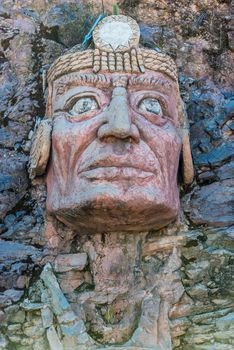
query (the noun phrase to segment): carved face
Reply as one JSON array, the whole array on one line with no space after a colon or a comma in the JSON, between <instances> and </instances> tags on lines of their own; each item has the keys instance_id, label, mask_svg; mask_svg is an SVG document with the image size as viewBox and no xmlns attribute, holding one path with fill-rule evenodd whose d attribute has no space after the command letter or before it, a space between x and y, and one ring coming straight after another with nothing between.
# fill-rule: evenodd
<instances>
[{"instance_id":1,"label":"carved face","mask_svg":"<svg viewBox=\"0 0 234 350\"><path fill-rule=\"evenodd\" d=\"M179 198L177 184L177 173L181 143L179 132L177 104L178 94L175 83L166 75L148 70L143 74L139 75L125 74L104 74L95 75L89 72L70 73L54 82L52 99L53 117L52 152L47 179L47 210L68 226L95 232L110 231L136 231L163 227L177 217L179 208Z\"/></svg>"}]
</instances>

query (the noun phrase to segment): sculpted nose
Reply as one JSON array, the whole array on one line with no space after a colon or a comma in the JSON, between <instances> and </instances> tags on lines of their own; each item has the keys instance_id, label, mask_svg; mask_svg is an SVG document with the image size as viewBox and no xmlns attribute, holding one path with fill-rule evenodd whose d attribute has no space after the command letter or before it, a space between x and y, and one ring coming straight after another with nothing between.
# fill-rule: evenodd
<instances>
[{"instance_id":1,"label":"sculpted nose","mask_svg":"<svg viewBox=\"0 0 234 350\"><path fill-rule=\"evenodd\" d=\"M131 117L129 111L127 96L127 90L123 87L116 87L113 91L111 101L105 113L106 117L105 123L99 128L98 133L98 138L102 140L108 139L110 137L121 139L130 139L136 141L134 142L139 142L139 132L136 126L132 124Z\"/></svg>"}]
</instances>

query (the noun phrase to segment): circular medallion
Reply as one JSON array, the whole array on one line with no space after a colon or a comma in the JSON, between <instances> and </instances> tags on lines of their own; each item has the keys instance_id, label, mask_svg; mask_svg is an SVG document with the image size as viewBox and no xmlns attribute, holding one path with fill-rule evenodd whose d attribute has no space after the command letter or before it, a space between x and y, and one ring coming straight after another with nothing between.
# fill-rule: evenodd
<instances>
[{"instance_id":1,"label":"circular medallion","mask_svg":"<svg viewBox=\"0 0 234 350\"><path fill-rule=\"evenodd\" d=\"M128 50L133 47L138 47L139 43L140 32L139 27L136 21L129 17L121 15L113 15L105 18L101 21L95 29L93 33L93 39L95 44L95 48L97 48L103 51L112 52L123 52Z\"/></svg>"}]
</instances>

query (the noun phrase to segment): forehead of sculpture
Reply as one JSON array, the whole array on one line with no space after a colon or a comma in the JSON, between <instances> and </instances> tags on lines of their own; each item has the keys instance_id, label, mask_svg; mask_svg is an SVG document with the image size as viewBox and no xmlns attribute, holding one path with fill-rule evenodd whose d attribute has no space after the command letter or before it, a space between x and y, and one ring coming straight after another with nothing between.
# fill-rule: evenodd
<instances>
[{"instance_id":1,"label":"forehead of sculpture","mask_svg":"<svg viewBox=\"0 0 234 350\"><path fill-rule=\"evenodd\" d=\"M160 72L150 71L152 70L146 70L144 74L116 73L111 73L107 72L103 73L95 74L90 70L85 70L83 71L69 73L55 80L53 84L54 95L59 95L63 94L68 90L75 87L82 86L92 86L96 87L100 89L105 89L113 87L120 86L142 90L140 89L145 88L162 91L166 93L170 93L173 91L177 91L177 86L176 82L172 80L169 76Z\"/></svg>"}]
</instances>

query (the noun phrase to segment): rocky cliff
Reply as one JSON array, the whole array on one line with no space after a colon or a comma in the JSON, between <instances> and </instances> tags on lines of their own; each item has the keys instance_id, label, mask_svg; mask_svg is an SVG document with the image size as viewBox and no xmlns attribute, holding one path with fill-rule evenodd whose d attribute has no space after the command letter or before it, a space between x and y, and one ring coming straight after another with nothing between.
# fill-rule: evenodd
<instances>
[{"instance_id":1,"label":"rocky cliff","mask_svg":"<svg viewBox=\"0 0 234 350\"><path fill-rule=\"evenodd\" d=\"M180 222L171 229L159 233L151 232L141 238L137 245L130 237L126 243L129 253L125 256L134 257L139 274L143 271L149 280L158 274L166 259L172 253L175 244L180 252L179 277L183 290L179 299L170 311L170 325L174 348L180 350L232 350L234 346L234 230L233 188L234 166L233 154L234 72L233 55L234 47L234 1L213 0L171 1L132 0L119 2L120 13L129 14L140 23L142 45L166 52L177 62L182 96L189 117L192 149L196 175L193 185L187 188L181 185L181 200L182 206ZM29 308L20 306L25 297L37 301L35 284L48 258L45 249L46 241L44 224L46 189L42 178L30 184L27 171L27 164L34 126L45 113L46 83L46 72L53 61L72 46L80 44L99 14L103 11L102 2L45 0L2 0L0 7L0 209L1 222L0 227L0 308L1 332L0 349L33 349L31 340L35 335L39 340L33 348L42 350L47 346L43 339L44 328L40 326L37 306L31 306L30 312L36 312L32 323ZM70 290L89 291L97 281L83 265L83 272L66 273L63 292L69 297ZM96 239L79 237L75 244L88 254L92 251L99 256L111 254L110 248L112 243L97 235ZM109 323L117 323L119 315L118 307L122 300L110 311L105 304L100 311ZM111 11L112 1L104 1L104 11ZM100 340L91 321L89 326L97 340ZM115 274L125 276L128 272L116 269ZM137 257L136 249L141 249L141 262ZM93 270L99 265L96 260ZM134 271L134 281L138 274ZM103 271L101 277L106 278ZM157 266L156 271L151 266Z\"/></svg>"}]
</instances>

